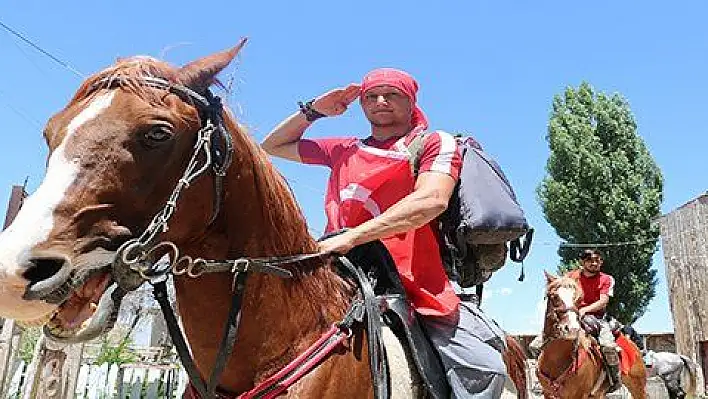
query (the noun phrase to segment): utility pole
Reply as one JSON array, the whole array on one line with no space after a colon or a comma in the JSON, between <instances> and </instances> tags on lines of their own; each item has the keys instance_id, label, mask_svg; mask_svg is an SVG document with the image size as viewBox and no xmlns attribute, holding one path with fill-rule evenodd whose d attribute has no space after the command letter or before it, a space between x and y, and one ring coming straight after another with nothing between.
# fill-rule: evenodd
<instances>
[{"instance_id":1,"label":"utility pole","mask_svg":"<svg viewBox=\"0 0 708 399\"><path fill-rule=\"evenodd\" d=\"M7 391L10 385L11 379L20 363L17 358L17 349L19 349L21 329L16 325L14 320L9 319L3 320L2 321L2 329L0 332L0 397L7 397ZM19 211L26 196L25 186L13 185L4 222L3 230L10 225Z\"/></svg>"}]
</instances>

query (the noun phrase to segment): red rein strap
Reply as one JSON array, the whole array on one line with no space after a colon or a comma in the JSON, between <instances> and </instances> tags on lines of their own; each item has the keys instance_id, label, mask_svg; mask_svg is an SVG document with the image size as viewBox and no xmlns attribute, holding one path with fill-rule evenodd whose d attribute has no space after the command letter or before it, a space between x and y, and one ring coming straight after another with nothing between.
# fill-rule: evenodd
<instances>
[{"instance_id":1,"label":"red rein strap","mask_svg":"<svg viewBox=\"0 0 708 399\"><path fill-rule=\"evenodd\" d=\"M552 391L549 396L552 398L560 398L560 391L565 381L573 375L576 374L583 362L587 357L587 351L579 346L574 354L572 363L569 366L561 375L554 379L546 374L539 368L537 370L537 376L551 387Z\"/></svg>"},{"instance_id":2,"label":"red rein strap","mask_svg":"<svg viewBox=\"0 0 708 399\"><path fill-rule=\"evenodd\" d=\"M276 374L263 381L251 390L238 396L238 399L251 399L256 398L271 399L276 397L295 383L304 375L310 371L324 358L345 340L351 337L351 330L345 327L341 327L334 323L331 328L323 334L321 338Z\"/></svg>"},{"instance_id":3,"label":"red rein strap","mask_svg":"<svg viewBox=\"0 0 708 399\"><path fill-rule=\"evenodd\" d=\"M271 399L276 397L285 391L311 370L318 365L318 363L328 355L343 342L347 339L351 337L351 330L345 326L340 326L333 324L331 328L327 331L314 343L310 347L277 373L262 382L252 389L237 396L223 392L219 392L218 388L214 398L223 399ZM190 393L192 398L200 398L199 394L190 382L186 389Z\"/></svg>"},{"instance_id":4,"label":"red rein strap","mask_svg":"<svg viewBox=\"0 0 708 399\"><path fill-rule=\"evenodd\" d=\"M285 391L316 366L323 359L342 343L351 336L351 331L348 327L335 324L327 331L314 343L310 347L277 373L262 382L252 389L237 396L217 391L215 397L220 398L227 399L231 398L236 399L271 399L276 397ZM199 395L190 382L187 389L194 398L199 398Z\"/></svg>"}]
</instances>

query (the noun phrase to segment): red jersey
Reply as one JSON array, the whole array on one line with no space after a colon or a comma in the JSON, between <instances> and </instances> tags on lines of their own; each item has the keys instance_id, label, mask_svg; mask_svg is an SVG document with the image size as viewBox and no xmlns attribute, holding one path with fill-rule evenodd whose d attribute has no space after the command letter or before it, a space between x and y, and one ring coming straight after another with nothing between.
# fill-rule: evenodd
<instances>
[{"instance_id":1,"label":"red jersey","mask_svg":"<svg viewBox=\"0 0 708 399\"><path fill-rule=\"evenodd\" d=\"M299 145L299 155L304 163L328 166L332 171L329 181L325 201L325 210L328 221L326 231L330 232L357 226L381 214L414 190L415 181L411 170L407 146L420 130L415 130L410 134L404 137L378 141L370 137L362 141L356 138L302 139ZM448 279L442 264L435 227L432 223L415 230L381 240L391 253L408 296L417 311L425 315L448 315L457 309L459 301ZM434 171L447 174L458 180L461 166L461 157L454 138L445 132L437 132L426 135L421 153L419 173Z\"/></svg>"},{"instance_id":2,"label":"red jersey","mask_svg":"<svg viewBox=\"0 0 708 399\"><path fill-rule=\"evenodd\" d=\"M588 277L581 272L581 270L575 270L568 275L570 277L578 281L582 289L583 295L581 300L580 307L584 307L592 304L600 299L600 295L604 294L612 297L614 293L614 286L615 282L612 276L601 272L594 276ZM603 317L605 313L605 310L595 311L597 312L588 313L598 317Z\"/></svg>"}]
</instances>

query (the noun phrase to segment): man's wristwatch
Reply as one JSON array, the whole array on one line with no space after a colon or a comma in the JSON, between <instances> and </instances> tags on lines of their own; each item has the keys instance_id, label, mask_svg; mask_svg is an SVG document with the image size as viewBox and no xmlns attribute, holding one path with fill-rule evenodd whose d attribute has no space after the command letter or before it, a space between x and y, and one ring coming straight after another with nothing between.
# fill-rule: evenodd
<instances>
[{"instance_id":1,"label":"man's wristwatch","mask_svg":"<svg viewBox=\"0 0 708 399\"><path fill-rule=\"evenodd\" d=\"M301 112L305 115L307 121L312 122L323 117L326 117L327 115L321 113L314 109L312 106L314 99L304 103L302 102L297 102Z\"/></svg>"}]
</instances>

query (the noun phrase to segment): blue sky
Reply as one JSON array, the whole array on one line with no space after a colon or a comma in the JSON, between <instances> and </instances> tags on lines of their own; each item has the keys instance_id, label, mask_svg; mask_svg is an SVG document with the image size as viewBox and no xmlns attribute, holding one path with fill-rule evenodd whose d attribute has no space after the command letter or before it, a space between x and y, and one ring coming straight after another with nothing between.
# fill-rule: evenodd
<instances>
[{"instance_id":1,"label":"blue sky","mask_svg":"<svg viewBox=\"0 0 708 399\"><path fill-rule=\"evenodd\" d=\"M536 332L541 321L543 269L553 270L558 261L556 252L559 239L544 218L534 192L543 176L548 150L545 138L552 96L587 79L597 90L622 93L630 102L641 134L665 177L664 213L672 210L707 190L700 172L708 167L704 152L708 145L706 121L708 78L708 31L705 27L708 3L697 1L676 3L660 2L483 2L466 1L414 2L396 1L318 2L249 2L215 1L203 4L151 1L52 2L31 0L7 3L1 20L86 75L110 65L118 57L147 53L178 65L235 44L244 35L251 40L236 63L221 76L227 81L233 76L233 90L227 101L259 142L272 127L296 109L296 101L309 99L328 89L359 81L368 70L383 66L404 68L420 81L419 103L436 129L471 132L505 169L536 231L536 241L525 263L527 278L522 284L517 281L519 267L510 264L495 275L486 289L485 310L511 332ZM43 177L46 149L39 132L49 116L65 105L82 79L5 32L0 30L0 134L5 144L0 147L0 202L6 204L11 184L20 184L28 177L28 189L33 192ZM322 202L327 170L277 161L279 169L290 181L315 235L325 225ZM641 332L672 330L661 251L653 263L659 271L658 295L637 326ZM306 133L311 137L367 133L366 121L357 106L342 117L319 121Z\"/></svg>"}]
</instances>

